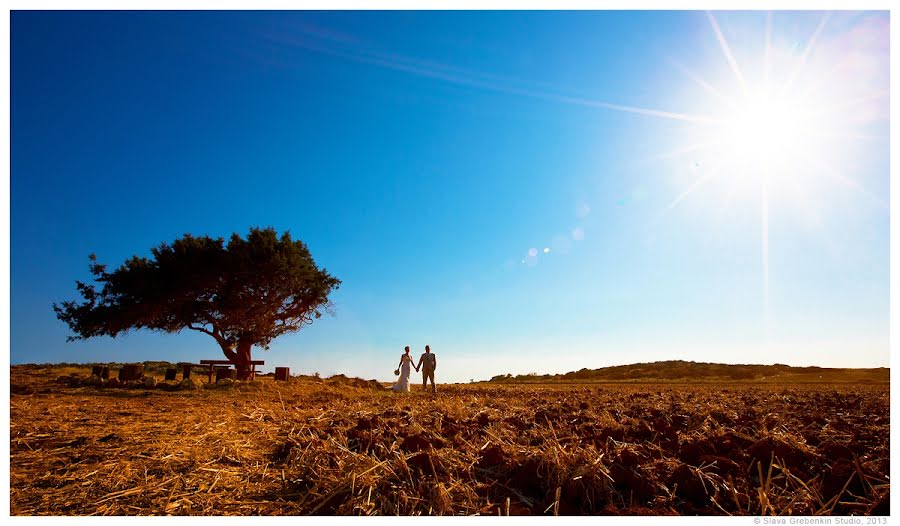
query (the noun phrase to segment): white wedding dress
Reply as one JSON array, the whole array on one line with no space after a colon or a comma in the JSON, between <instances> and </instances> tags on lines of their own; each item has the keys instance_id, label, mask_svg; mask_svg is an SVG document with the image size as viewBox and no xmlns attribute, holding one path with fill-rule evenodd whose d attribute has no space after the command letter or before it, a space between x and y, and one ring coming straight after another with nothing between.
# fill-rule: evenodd
<instances>
[{"instance_id":1,"label":"white wedding dress","mask_svg":"<svg viewBox=\"0 0 900 526\"><path fill-rule=\"evenodd\" d=\"M392 388L393 391L398 392L410 392L409 380L412 360L411 356L404 354L401 357L401 361L400 374L397 383Z\"/></svg>"}]
</instances>

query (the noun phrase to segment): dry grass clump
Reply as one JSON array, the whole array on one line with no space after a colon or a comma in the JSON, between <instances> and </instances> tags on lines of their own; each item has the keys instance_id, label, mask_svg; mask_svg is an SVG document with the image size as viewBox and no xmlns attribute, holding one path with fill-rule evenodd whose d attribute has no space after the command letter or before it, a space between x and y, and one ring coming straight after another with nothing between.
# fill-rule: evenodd
<instances>
[{"instance_id":1,"label":"dry grass clump","mask_svg":"<svg viewBox=\"0 0 900 526\"><path fill-rule=\"evenodd\" d=\"M886 514L889 510L888 396L886 386L581 386L442 386L439 396L393 394L376 382L340 377L277 383L268 378L224 387L176 391L174 382L162 382L155 388L115 389L55 382L57 372L12 369L10 468L11 513L17 515L344 515L735 514Z\"/></svg>"}]
</instances>

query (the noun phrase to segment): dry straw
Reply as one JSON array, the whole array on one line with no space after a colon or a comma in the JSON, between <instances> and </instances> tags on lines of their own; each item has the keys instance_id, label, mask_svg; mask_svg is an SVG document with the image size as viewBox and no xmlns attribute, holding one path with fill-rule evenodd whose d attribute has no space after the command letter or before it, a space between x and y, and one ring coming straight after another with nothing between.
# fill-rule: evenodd
<instances>
[{"instance_id":1,"label":"dry straw","mask_svg":"<svg viewBox=\"0 0 900 526\"><path fill-rule=\"evenodd\" d=\"M55 379L73 371L12 367L10 499L12 515L322 515L715 514L877 514L886 512L889 495L888 399L886 386L705 386L671 385L443 386L436 399L417 391L399 395L376 383L346 377L293 379L285 385L266 378L253 385L240 383L228 389L176 390L164 381L154 388L72 387Z\"/></svg>"}]
</instances>

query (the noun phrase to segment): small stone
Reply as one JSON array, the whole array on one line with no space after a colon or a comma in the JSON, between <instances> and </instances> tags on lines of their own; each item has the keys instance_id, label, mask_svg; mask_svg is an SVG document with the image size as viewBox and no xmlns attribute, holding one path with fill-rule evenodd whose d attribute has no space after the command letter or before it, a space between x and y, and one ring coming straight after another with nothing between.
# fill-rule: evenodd
<instances>
[{"instance_id":1,"label":"small stone","mask_svg":"<svg viewBox=\"0 0 900 526\"><path fill-rule=\"evenodd\" d=\"M35 393L35 390L31 386L25 385L11 385L10 390L11 394L24 395L31 395Z\"/></svg>"},{"instance_id":2,"label":"small stone","mask_svg":"<svg viewBox=\"0 0 900 526\"><path fill-rule=\"evenodd\" d=\"M216 388L225 387L232 387L235 385L235 381L229 378L221 378L223 379L219 379L216 383Z\"/></svg>"},{"instance_id":3,"label":"small stone","mask_svg":"<svg viewBox=\"0 0 900 526\"><path fill-rule=\"evenodd\" d=\"M179 385L179 389L186 390L194 390L200 388L202 385L198 379L194 378L189 378L182 380Z\"/></svg>"},{"instance_id":4,"label":"small stone","mask_svg":"<svg viewBox=\"0 0 900 526\"><path fill-rule=\"evenodd\" d=\"M432 446L427 437L423 435L412 435L407 437L401 442L400 447L403 450L409 452L414 452L431 448Z\"/></svg>"}]
</instances>

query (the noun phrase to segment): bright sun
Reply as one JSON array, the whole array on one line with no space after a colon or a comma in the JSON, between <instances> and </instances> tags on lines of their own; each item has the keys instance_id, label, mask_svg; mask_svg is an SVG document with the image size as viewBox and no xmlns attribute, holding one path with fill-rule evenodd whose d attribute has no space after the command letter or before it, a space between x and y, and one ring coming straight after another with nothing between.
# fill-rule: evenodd
<instances>
[{"instance_id":1,"label":"bright sun","mask_svg":"<svg viewBox=\"0 0 900 526\"><path fill-rule=\"evenodd\" d=\"M651 111L635 107L628 110L659 117L686 121L694 125L685 136L692 144L661 156L670 157L691 154L703 168L696 171L696 179L664 208L663 213L673 209L692 193L714 181L725 182L725 202L736 196L761 197L765 215L770 197L805 199L805 192L801 187L811 182L830 180L857 192L883 208L887 208L885 201L873 195L837 167L847 160L848 142L874 139L859 132L861 123L882 118L887 109L873 110L872 103L887 103L890 92L881 85L871 91L848 92L849 80L841 75L841 69L860 60L854 55L826 54L814 64L812 58L819 39L830 17L829 12L823 15L804 49L787 49L772 42L772 12L767 15L765 32L760 39L762 54L757 60L741 67L713 14L706 13L729 70L719 82L711 83L682 67L685 74L704 90L703 109L697 114ZM762 224L767 226L767 217L762 217Z\"/></svg>"},{"instance_id":2,"label":"bright sun","mask_svg":"<svg viewBox=\"0 0 900 526\"><path fill-rule=\"evenodd\" d=\"M855 191L887 210L887 204L838 168L847 160L848 141L873 139L857 132L860 124L882 118L886 110L871 110L871 102L888 101L889 91L880 86L870 91L847 92L848 80L839 73L847 64L856 64L859 58L825 54L816 68L810 59L830 16L825 13L804 49L784 49L772 43L772 13L767 14L765 34L760 39L762 55L745 70L737 61L713 14L707 13L709 21L730 71L715 85L682 67L683 72L704 91L700 113L693 114L635 108L616 108L662 118L685 121L691 124L683 136L691 144L660 156L666 158L690 155L693 179L660 213L668 213L697 191L714 183L724 190L719 199L721 209L727 208L733 199L742 198L759 206L760 215L763 286L768 297L768 250L770 201L788 202L790 207L815 215L807 203L808 189L828 179Z\"/></svg>"},{"instance_id":3,"label":"bright sun","mask_svg":"<svg viewBox=\"0 0 900 526\"><path fill-rule=\"evenodd\" d=\"M764 94L749 96L733 113L726 115L723 124L723 139L727 154L742 158L763 159L773 162L788 162L796 148L808 145L798 144L814 134L815 128L811 113L803 106L797 103Z\"/></svg>"}]
</instances>

